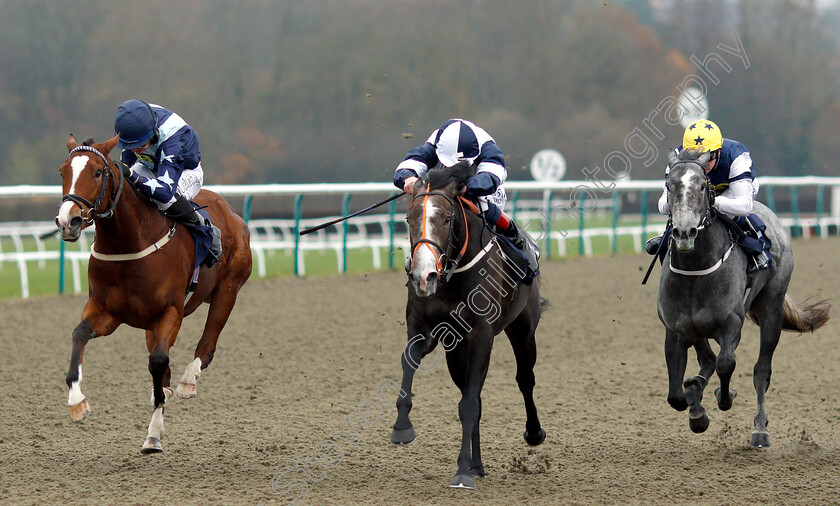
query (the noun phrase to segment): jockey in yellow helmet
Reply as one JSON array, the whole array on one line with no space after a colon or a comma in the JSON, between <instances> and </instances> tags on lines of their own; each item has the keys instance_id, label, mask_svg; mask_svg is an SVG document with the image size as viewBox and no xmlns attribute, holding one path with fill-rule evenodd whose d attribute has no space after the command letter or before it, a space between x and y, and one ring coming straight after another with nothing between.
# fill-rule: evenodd
<instances>
[{"instance_id":1,"label":"jockey in yellow helmet","mask_svg":"<svg viewBox=\"0 0 840 506\"><path fill-rule=\"evenodd\" d=\"M759 185L755 178L752 161L748 149L740 142L722 137L720 128L713 121L701 119L694 122L685 129L682 144L676 151L688 148L699 149L710 153L711 157L705 168L705 172L716 193L714 208L718 211L736 219L748 216L752 212L754 199L759 190ZM667 216L670 212L667 189L663 188L663 193L658 202L658 210ZM654 254L658 251L662 236L649 239L646 245L647 253ZM753 266L752 271L765 267L768 259L766 258L755 258L760 265ZM667 177L670 168L665 168Z\"/></svg>"}]
</instances>

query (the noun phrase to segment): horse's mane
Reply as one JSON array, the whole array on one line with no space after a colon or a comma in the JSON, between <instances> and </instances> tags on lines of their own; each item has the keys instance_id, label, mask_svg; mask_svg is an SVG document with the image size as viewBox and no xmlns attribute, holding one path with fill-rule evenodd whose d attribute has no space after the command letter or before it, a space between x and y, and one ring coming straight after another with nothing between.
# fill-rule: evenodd
<instances>
[{"instance_id":1,"label":"horse's mane","mask_svg":"<svg viewBox=\"0 0 840 506\"><path fill-rule=\"evenodd\" d=\"M683 148L678 154L678 161L696 161L702 156L705 151L697 148L690 147L688 148Z\"/></svg>"},{"instance_id":2,"label":"horse's mane","mask_svg":"<svg viewBox=\"0 0 840 506\"><path fill-rule=\"evenodd\" d=\"M432 170L429 171L425 179L429 185L430 190L436 190L443 189L453 182L457 183L458 187L465 185L468 179L474 175L476 171L474 165L469 165L465 162L461 162L451 167Z\"/></svg>"}]
</instances>

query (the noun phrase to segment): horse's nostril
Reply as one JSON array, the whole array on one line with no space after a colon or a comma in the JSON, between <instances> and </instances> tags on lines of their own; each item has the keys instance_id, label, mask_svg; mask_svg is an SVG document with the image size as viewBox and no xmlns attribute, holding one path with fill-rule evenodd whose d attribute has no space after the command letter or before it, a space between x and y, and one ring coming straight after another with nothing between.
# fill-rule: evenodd
<instances>
[{"instance_id":1,"label":"horse's nostril","mask_svg":"<svg viewBox=\"0 0 840 506\"><path fill-rule=\"evenodd\" d=\"M70 221L69 225L71 229L75 229L81 227L82 221L83 220L79 217L73 217Z\"/></svg>"},{"instance_id":2,"label":"horse's nostril","mask_svg":"<svg viewBox=\"0 0 840 506\"><path fill-rule=\"evenodd\" d=\"M698 234L698 230L696 227L692 227L689 232L689 234L688 234L690 238L696 238L697 234Z\"/></svg>"},{"instance_id":3,"label":"horse's nostril","mask_svg":"<svg viewBox=\"0 0 840 506\"><path fill-rule=\"evenodd\" d=\"M428 281L431 282L437 281L438 277L438 273L437 272L433 272L428 275Z\"/></svg>"},{"instance_id":4,"label":"horse's nostril","mask_svg":"<svg viewBox=\"0 0 840 506\"><path fill-rule=\"evenodd\" d=\"M56 226L60 228L60 224L58 216L56 216L55 221Z\"/></svg>"}]
</instances>

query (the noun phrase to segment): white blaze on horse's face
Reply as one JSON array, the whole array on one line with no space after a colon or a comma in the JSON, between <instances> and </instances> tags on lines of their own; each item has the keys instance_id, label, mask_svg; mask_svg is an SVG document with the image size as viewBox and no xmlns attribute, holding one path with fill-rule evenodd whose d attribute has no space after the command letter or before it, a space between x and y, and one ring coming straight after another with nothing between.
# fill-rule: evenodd
<instances>
[{"instance_id":1,"label":"white blaze on horse's face","mask_svg":"<svg viewBox=\"0 0 840 506\"><path fill-rule=\"evenodd\" d=\"M81 220L72 221L75 218L80 218L81 215L79 206L71 201L66 201L60 206L58 214L56 218L56 223L60 230L62 238L66 240L76 240L81 230ZM69 189L64 194L75 194L77 181L90 159L89 155L79 155L74 157L70 160L71 178Z\"/></svg>"},{"instance_id":2,"label":"white blaze on horse's face","mask_svg":"<svg viewBox=\"0 0 840 506\"><path fill-rule=\"evenodd\" d=\"M676 247L681 251L691 251L694 247L694 242L701 227L706 209L704 201L705 197L704 188L705 178L701 176L699 170L692 170L687 168L681 175L677 171L673 175L678 177L669 178L670 182L669 196L672 222L673 226L672 234L674 238Z\"/></svg>"},{"instance_id":3,"label":"white blaze on horse's face","mask_svg":"<svg viewBox=\"0 0 840 506\"><path fill-rule=\"evenodd\" d=\"M423 242L416 245L411 260L410 280L418 296L423 297L433 295L437 286L439 257L443 252L437 250L435 246L427 242ZM435 204L435 198L422 197L423 212L420 225L421 229L417 239L428 239L443 247L447 238L434 230L434 219L445 211Z\"/></svg>"}]
</instances>

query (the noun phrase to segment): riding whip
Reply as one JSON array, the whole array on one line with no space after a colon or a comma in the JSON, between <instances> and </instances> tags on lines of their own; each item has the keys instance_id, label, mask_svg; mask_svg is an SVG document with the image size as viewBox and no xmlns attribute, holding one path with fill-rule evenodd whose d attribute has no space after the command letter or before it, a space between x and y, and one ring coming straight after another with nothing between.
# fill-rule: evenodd
<instances>
[{"instance_id":1,"label":"riding whip","mask_svg":"<svg viewBox=\"0 0 840 506\"><path fill-rule=\"evenodd\" d=\"M303 230L298 234L301 236L317 231L340 222L359 215L392 201L406 194L405 190L382 201L355 212L351 214L314 227Z\"/></svg>"}]
</instances>

